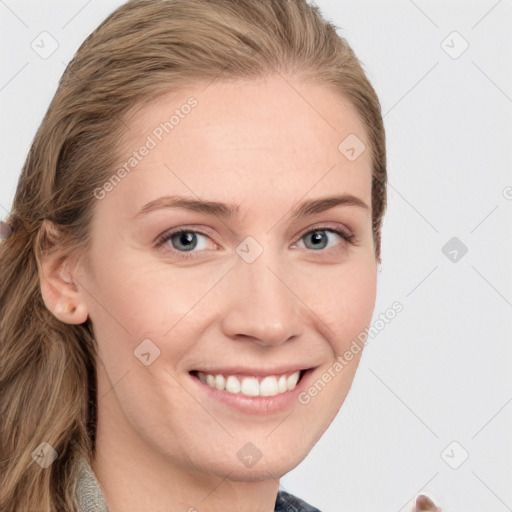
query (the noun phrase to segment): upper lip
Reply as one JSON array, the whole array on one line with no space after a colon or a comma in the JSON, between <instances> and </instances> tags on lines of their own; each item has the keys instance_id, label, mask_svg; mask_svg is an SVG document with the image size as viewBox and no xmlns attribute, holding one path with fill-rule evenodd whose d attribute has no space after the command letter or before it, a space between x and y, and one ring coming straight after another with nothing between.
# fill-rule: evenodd
<instances>
[{"instance_id":1,"label":"upper lip","mask_svg":"<svg viewBox=\"0 0 512 512\"><path fill-rule=\"evenodd\" d=\"M215 375L219 374L226 375L236 375L259 376L263 377L267 376L288 375L296 372L297 371L304 371L312 368L310 366L297 364L299 365L293 365L279 366L271 368L266 368L258 367L260 368L234 367L222 367L196 368L189 371L194 372L200 372Z\"/></svg>"}]
</instances>

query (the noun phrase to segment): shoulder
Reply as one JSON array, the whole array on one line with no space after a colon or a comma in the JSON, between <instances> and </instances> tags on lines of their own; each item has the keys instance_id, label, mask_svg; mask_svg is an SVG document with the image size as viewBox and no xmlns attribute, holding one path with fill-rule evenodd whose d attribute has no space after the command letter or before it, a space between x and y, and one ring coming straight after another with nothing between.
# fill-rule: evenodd
<instances>
[{"instance_id":1,"label":"shoulder","mask_svg":"<svg viewBox=\"0 0 512 512\"><path fill-rule=\"evenodd\" d=\"M286 492L282 490L279 490L276 501L275 512L320 512L318 509L308 504L299 498Z\"/></svg>"}]
</instances>

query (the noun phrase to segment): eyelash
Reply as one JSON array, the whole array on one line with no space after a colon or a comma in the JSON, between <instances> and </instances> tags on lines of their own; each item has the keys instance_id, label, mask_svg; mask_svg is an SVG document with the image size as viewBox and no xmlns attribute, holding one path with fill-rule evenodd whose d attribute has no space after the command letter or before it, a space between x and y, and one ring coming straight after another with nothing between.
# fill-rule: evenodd
<instances>
[{"instance_id":1,"label":"eyelash","mask_svg":"<svg viewBox=\"0 0 512 512\"><path fill-rule=\"evenodd\" d=\"M343 230L325 226L319 226L304 233L298 240L302 240L306 236L317 231L322 231L331 232L337 234L348 243L352 245L356 245L356 239L355 235ZM160 248L172 238L176 235L184 233L192 233L201 234L211 239L210 235L203 231L195 229L179 228L173 231L165 233L155 240L155 248ZM187 259L195 258L196 251L179 251L175 249L172 249L180 258ZM314 253L318 251L310 250ZM321 250L317 252L323 252Z\"/></svg>"}]
</instances>

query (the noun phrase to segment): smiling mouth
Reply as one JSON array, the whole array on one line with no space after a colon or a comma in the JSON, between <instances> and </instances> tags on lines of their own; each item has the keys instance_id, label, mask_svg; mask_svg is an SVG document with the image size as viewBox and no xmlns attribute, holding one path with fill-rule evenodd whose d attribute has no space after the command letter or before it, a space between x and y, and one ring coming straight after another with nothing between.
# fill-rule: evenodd
<instances>
[{"instance_id":1,"label":"smiling mouth","mask_svg":"<svg viewBox=\"0 0 512 512\"><path fill-rule=\"evenodd\" d=\"M294 389L303 377L305 370L298 370L288 374L263 376L241 376L217 374L211 374L200 371L191 371L190 374L198 379L203 384L219 391L226 391L233 394L238 394L250 397L270 397L283 394Z\"/></svg>"}]
</instances>

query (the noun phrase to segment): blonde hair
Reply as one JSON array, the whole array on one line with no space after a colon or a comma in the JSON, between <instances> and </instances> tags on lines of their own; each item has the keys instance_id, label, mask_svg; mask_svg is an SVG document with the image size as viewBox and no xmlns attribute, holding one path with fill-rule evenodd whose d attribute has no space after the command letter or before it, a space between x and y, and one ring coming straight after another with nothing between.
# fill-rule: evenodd
<instances>
[{"instance_id":1,"label":"blonde hair","mask_svg":"<svg viewBox=\"0 0 512 512\"><path fill-rule=\"evenodd\" d=\"M42 255L58 248L72 254L89 250L89 226L94 210L94 190L106 181L115 167L128 113L163 94L195 84L220 80L254 80L278 72L282 75L333 87L352 103L366 127L372 158L372 212L376 257L380 260L380 230L386 203L386 163L384 130L379 100L351 48L322 17L317 7L304 0L131 0L116 10L86 39L69 64L31 146L18 183L9 222L13 232L0 246L2 361L1 444L2 455L0 508L4 511L79 511L75 493L79 461L93 455L96 423L96 347L90 318L82 325L63 324L45 307L40 290L38 271ZM42 468L31 455L45 441L59 454L48 468Z\"/></svg>"}]
</instances>

